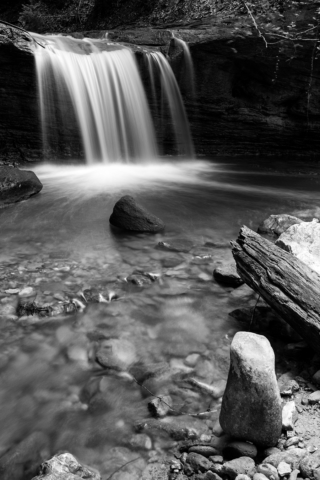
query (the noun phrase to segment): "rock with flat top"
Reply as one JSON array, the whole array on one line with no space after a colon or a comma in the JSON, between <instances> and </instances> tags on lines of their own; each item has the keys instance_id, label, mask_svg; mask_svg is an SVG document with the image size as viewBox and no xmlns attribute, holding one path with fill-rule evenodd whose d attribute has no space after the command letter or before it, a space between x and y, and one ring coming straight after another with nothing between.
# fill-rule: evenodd
<instances>
[{"instance_id":1,"label":"rock with flat top","mask_svg":"<svg viewBox=\"0 0 320 480\"><path fill-rule=\"evenodd\" d=\"M43 186L35 174L31 171L21 170L17 168L9 166L0 166L0 208L4 206L25 200L41 191Z\"/></svg>"},{"instance_id":2,"label":"rock with flat top","mask_svg":"<svg viewBox=\"0 0 320 480\"><path fill-rule=\"evenodd\" d=\"M57 455L42 464L40 470L40 475L34 478L33 480L78 480L82 479L89 480L101 480L101 476L98 472L91 468L81 465L74 456L69 453L62 453L64 454Z\"/></svg>"},{"instance_id":3,"label":"rock with flat top","mask_svg":"<svg viewBox=\"0 0 320 480\"><path fill-rule=\"evenodd\" d=\"M302 222L302 220L294 216L286 214L281 214L277 215L271 215L259 225L258 229L258 233L264 233L271 234L280 235L293 225L298 224Z\"/></svg>"},{"instance_id":4,"label":"rock with flat top","mask_svg":"<svg viewBox=\"0 0 320 480\"><path fill-rule=\"evenodd\" d=\"M304 222L290 227L280 236L276 242L276 245L286 251L292 254L319 274L320 274L320 224L317 219L316 219L311 222Z\"/></svg>"},{"instance_id":5,"label":"rock with flat top","mask_svg":"<svg viewBox=\"0 0 320 480\"><path fill-rule=\"evenodd\" d=\"M135 232L141 232L156 233L162 231L165 226L162 220L149 212L145 208L138 204L132 196L126 195L121 198L115 205L109 220L112 225L123 230Z\"/></svg>"},{"instance_id":6,"label":"rock with flat top","mask_svg":"<svg viewBox=\"0 0 320 480\"><path fill-rule=\"evenodd\" d=\"M238 332L235 336L231 345L230 354L231 361L227 384L223 399L220 417L220 423L223 431L236 439L246 440L260 447L268 447L276 445L281 433L282 424L281 409L281 400L275 372L275 359L273 350L268 340L263 336L248 332Z\"/></svg>"},{"instance_id":7,"label":"rock with flat top","mask_svg":"<svg viewBox=\"0 0 320 480\"><path fill-rule=\"evenodd\" d=\"M233 261L233 263L229 263L217 268L213 271L213 275L216 281L224 285L234 287L238 287L244 284L244 282L240 276L237 271L236 265Z\"/></svg>"},{"instance_id":8,"label":"rock with flat top","mask_svg":"<svg viewBox=\"0 0 320 480\"><path fill-rule=\"evenodd\" d=\"M254 460L249 457L244 456L227 462L222 466L222 473L228 477L233 480L239 475L247 475L251 478L255 472L255 464Z\"/></svg>"}]
</instances>

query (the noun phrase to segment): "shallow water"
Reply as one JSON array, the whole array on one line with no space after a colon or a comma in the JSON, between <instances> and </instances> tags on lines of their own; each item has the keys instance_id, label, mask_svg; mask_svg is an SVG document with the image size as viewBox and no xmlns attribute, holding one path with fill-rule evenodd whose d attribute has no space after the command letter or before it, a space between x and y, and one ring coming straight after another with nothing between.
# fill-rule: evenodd
<instances>
[{"instance_id":1,"label":"shallow water","mask_svg":"<svg viewBox=\"0 0 320 480\"><path fill-rule=\"evenodd\" d=\"M134 435L133 424L148 417L145 392L135 382L137 365L147 370L151 364L169 363L176 373L173 397L175 413L192 413L208 409L208 399L192 389L185 389L183 374L192 374L204 382L217 384L227 376L229 347L233 334L242 327L227 315L233 308L255 304L255 296L241 294L217 284L212 277L214 267L232 258L229 244L243 224L256 229L261 220L274 213L289 213L308 219L319 215L320 194L319 189L320 167L307 159L296 161L250 159L218 161L166 162L148 165L68 166L45 165L33 168L45 187L39 196L0 211L1 246L0 322L0 363L2 387L0 394L0 452L4 453L16 442L39 430L48 434L51 454L64 448L79 456L81 460L95 466L104 474L110 474L115 464L100 455L108 449L121 445L133 452L140 451L141 436ZM166 223L166 231L156 235L128 235L111 229L108 220L114 204L124 194L130 194ZM94 289L107 301L116 295L110 303L91 303L85 312L54 317L24 316L18 318L16 314L17 292L29 287L29 299L54 304L75 298L81 299L85 289ZM109 370L107 374L94 360L101 343L110 341L119 347L118 353L125 366L124 372ZM145 287L132 286L125 280L136 268L159 275L155 282ZM191 242L190 252L167 252L155 248L159 241L173 243L178 239ZM193 353L201 354L194 368L184 364L186 357ZM160 451L169 445L154 439L147 449ZM218 401L210 401L209 409L218 409ZM148 386L152 392L160 386Z\"/></svg>"}]
</instances>

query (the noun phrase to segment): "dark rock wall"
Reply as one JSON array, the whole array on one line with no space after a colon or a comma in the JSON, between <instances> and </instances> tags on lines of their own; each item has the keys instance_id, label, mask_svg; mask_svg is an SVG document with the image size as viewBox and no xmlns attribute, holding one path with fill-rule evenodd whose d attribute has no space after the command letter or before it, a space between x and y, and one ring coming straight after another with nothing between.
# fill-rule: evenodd
<instances>
[{"instance_id":1,"label":"dark rock wall","mask_svg":"<svg viewBox=\"0 0 320 480\"><path fill-rule=\"evenodd\" d=\"M109 34L109 38L139 45L148 45L169 55L185 101L197 153L208 155L317 155L320 148L320 61L315 56L315 42L300 42L301 46L286 41L265 47L263 40L257 36L253 30L244 34L235 34L231 27L220 25L209 30L181 31L176 33L189 42L195 69L195 95L190 84L190 78L181 48L171 38L171 32L156 30L117 31ZM0 44L0 160L32 161L43 159L34 63L34 59L27 45L17 47L8 41ZM73 121L68 131L60 135L62 140L55 145L48 154L49 158L78 158L82 151L81 143L75 132L75 125ZM152 107L155 117L155 122L163 148L163 153L174 153L174 140L168 114L161 120L153 103ZM148 84L148 77L144 68L143 55L139 52L138 57L144 81Z\"/></svg>"}]
</instances>

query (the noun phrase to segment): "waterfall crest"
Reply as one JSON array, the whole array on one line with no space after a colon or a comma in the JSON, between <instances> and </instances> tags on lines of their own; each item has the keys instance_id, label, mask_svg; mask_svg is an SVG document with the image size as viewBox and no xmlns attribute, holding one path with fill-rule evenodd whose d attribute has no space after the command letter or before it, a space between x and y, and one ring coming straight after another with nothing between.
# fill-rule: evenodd
<instances>
[{"instance_id":1,"label":"waterfall crest","mask_svg":"<svg viewBox=\"0 0 320 480\"><path fill-rule=\"evenodd\" d=\"M58 143L61 129L66 131L77 123L87 163L120 161L126 162L157 159L158 151L155 131L145 91L140 76L135 56L131 49L105 40L94 41L89 39L80 40L69 37L53 36L35 36L46 48L35 45L35 54L44 149L50 152L50 144ZM152 62L159 72L175 126L179 152L192 157L193 148L188 123L179 89L170 65L162 54L151 53Z\"/></svg>"}]
</instances>

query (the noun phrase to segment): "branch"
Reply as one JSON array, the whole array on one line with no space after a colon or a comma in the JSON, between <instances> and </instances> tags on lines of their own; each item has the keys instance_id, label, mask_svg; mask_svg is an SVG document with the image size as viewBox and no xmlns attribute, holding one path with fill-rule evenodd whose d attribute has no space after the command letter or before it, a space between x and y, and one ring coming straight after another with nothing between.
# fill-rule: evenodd
<instances>
[{"instance_id":1,"label":"branch","mask_svg":"<svg viewBox=\"0 0 320 480\"><path fill-rule=\"evenodd\" d=\"M253 22L255 27L258 32L260 37L262 38L266 46L266 48L268 47L268 43L266 39L260 30L252 13L249 7L245 1L243 1L244 4Z\"/></svg>"}]
</instances>

